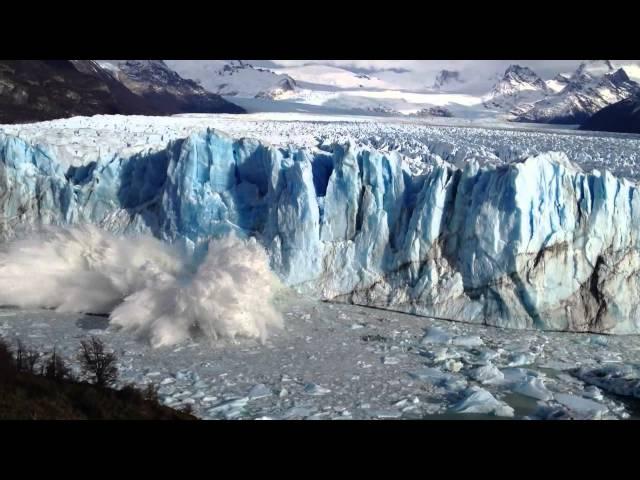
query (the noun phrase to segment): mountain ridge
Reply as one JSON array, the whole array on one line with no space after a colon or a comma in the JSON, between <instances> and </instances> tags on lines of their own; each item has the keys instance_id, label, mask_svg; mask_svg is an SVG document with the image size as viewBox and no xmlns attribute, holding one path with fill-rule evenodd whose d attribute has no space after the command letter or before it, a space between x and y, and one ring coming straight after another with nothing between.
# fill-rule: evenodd
<instances>
[{"instance_id":1,"label":"mountain ridge","mask_svg":"<svg viewBox=\"0 0 640 480\"><path fill-rule=\"evenodd\" d=\"M178 93L160 89L152 94L135 92L114 71L105 68L96 61L90 60L1 60L0 65L0 123L27 123L76 116L90 116L99 114L150 115L167 115L186 112L195 103L200 102L200 111L242 113L244 110L194 84L191 95L181 98ZM175 82L187 85L187 81L176 75Z\"/></svg>"},{"instance_id":2,"label":"mountain ridge","mask_svg":"<svg viewBox=\"0 0 640 480\"><path fill-rule=\"evenodd\" d=\"M597 112L579 127L582 130L603 131L625 133L636 133L640 134L640 94L638 94L608 106Z\"/></svg>"}]
</instances>

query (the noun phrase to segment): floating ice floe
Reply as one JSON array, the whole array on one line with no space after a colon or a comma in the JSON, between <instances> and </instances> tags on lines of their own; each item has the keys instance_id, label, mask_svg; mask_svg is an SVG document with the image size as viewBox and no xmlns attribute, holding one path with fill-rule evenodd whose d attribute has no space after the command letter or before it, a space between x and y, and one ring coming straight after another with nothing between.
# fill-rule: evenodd
<instances>
[{"instance_id":1,"label":"floating ice floe","mask_svg":"<svg viewBox=\"0 0 640 480\"><path fill-rule=\"evenodd\" d=\"M309 383L304 387L304 391L307 395L318 396L325 395L331 392L331 390L320 385L318 385L314 383Z\"/></svg>"},{"instance_id":2,"label":"floating ice floe","mask_svg":"<svg viewBox=\"0 0 640 480\"><path fill-rule=\"evenodd\" d=\"M457 360L453 359L449 359L444 362L443 368L448 371L455 373L459 372L463 367L463 363Z\"/></svg>"},{"instance_id":3,"label":"floating ice floe","mask_svg":"<svg viewBox=\"0 0 640 480\"><path fill-rule=\"evenodd\" d=\"M471 377L476 380L483 384L499 384L503 382L505 377L504 375L497 367L490 363L488 363L485 365L477 368L471 371Z\"/></svg>"},{"instance_id":4,"label":"floating ice floe","mask_svg":"<svg viewBox=\"0 0 640 480\"><path fill-rule=\"evenodd\" d=\"M607 406L589 399L575 395L562 393L555 393L555 400L571 410L579 414L586 414L598 417L608 412L608 408Z\"/></svg>"},{"instance_id":5,"label":"floating ice floe","mask_svg":"<svg viewBox=\"0 0 640 480\"><path fill-rule=\"evenodd\" d=\"M456 373L448 373L436 368L427 367L414 372L409 372L409 377L426 382L436 386L444 388L449 391L458 391L466 387L468 383L464 376Z\"/></svg>"},{"instance_id":6,"label":"floating ice floe","mask_svg":"<svg viewBox=\"0 0 640 480\"><path fill-rule=\"evenodd\" d=\"M384 356L382 359L382 363L386 365L397 365L399 362L399 358L394 356Z\"/></svg>"},{"instance_id":7,"label":"floating ice floe","mask_svg":"<svg viewBox=\"0 0 640 480\"><path fill-rule=\"evenodd\" d=\"M423 345L436 344L449 344L452 340L452 336L448 333L441 329L434 327L430 327L427 331L426 335L422 338L420 343Z\"/></svg>"},{"instance_id":8,"label":"floating ice floe","mask_svg":"<svg viewBox=\"0 0 640 480\"><path fill-rule=\"evenodd\" d=\"M513 391L522 395L536 399L546 401L553 399L553 395L545 386L543 379L535 377L528 377L513 388Z\"/></svg>"},{"instance_id":9,"label":"floating ice floe","mask_svg":"<svg viewBox=\"0 0 640 480\"><path fill-rule=\"evenodd\" d=\"M248 398L252 400L271 396L274 393L266 385L262 384L257 384L251 388L248 394Z\"/></svg>"},{"instance_id":10,"label":"floating ice floe","mask_svg":"<svg viewBox=\"0 0 640 480\"><path fill-rule=\"evenodd\" d=\"M466 391L466 397L462 400L453 406L451 410L460 413L492 414L497 416L514 417L514 409L504 402L498 400L488 391L479 387L473 386Z\"/></svg>"},{"instance_id":11,"label":"floating ice floe","mask_svg":"<svg viewBox=\"0 0 640 480\"><path fill-rule=\"evenodd\" d=\"M284 413L283 418L289 419L294 418L304 418L308 417L314 413L315 409L307 407L299 406L292 407Z\"/></svg>"},{"instance_id":12,"label":"floating ice floe","mask_svg":"<svg viewBox=\"0 0 640 480\"><path fill-rule=\"evenodd\" d=\"M370 409L372 410L367 410L367 415L373 418L384 419L396 419L402 417L402 412L397 410Z\"/></svg>"},{"instance_id":13,"label":"floating ice floe","mask_svg":"<svg viewBox=\"0 0 640 480\"><path fill-rule=\"evenodd\" d=\"M213 407L208 410L208 414L214 417L221 416L228 419L233 419L242 415L246 406L249 401L249 397L243 397L239 398L235 398L224 401Z\"/></svg>"},{"instance_id":14,"label":"floating ice floe","mask_svg":"<svg viewBox=\"0 0 640 480\"><path fill-rule=\"evenodd\" d=\"M474 356L470 358L470 363L476 365L482 365L486 364L491 363L491 361L499 357L500 355L499 353L493 350L487 348L483 348L477 350L473 352Z\"/></svg>"},{"instance_id":15,"label":"floating ice floe","mask_svg":"<svg viewBox=\"0 0 640 480\"><path fill-rule=\"evenodd\" d=\"M473 335L461 335L463 336L458 336L452 339L452 344L455 345L467 347L481 346L484 342L479 336Z\"/></svg>"},{"instance_id":16,"label":"floating ice floe","mask_svg":"<svg viewBox=\"0 0 640 480\"><path fill-rule=\"evenodd\" d=\"M591 369L583 367L572 371L574 376L587 383L599 387L604 390L619 395L640 398L640 368L625 364L609 364L596 368Z\"/></svg>"},{"instance_id":17,"label":"floating ice floe","mask_svg":"<svg viewBox=\"0 0 640 480\"><path fill-rule=\"evenodd\" d=\"M519 352L511 355L508 364L508 366L512 367L516 367L520 366L529 365L535 362L536 356L535 354L528 352Z\"/></svg>"}]
</instances>

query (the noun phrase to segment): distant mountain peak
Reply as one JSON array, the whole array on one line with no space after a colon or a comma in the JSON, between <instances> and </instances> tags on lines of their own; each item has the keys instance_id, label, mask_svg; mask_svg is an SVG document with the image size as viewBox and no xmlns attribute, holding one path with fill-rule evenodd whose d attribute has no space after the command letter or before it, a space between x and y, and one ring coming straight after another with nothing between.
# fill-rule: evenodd
<instances>
[{"instance_id":1,"label":"distant mountain peak","mask_svg":"<svg viewBox=\"0 0 640 480\"><path fill-rule=\"evenodd\" d=\"M456 71L449 70L443 69L437 75L432 88L436 90L439 90L448 86L465 83L461 77L460 72Z\"/></svg>"},{"instance_id":2,"label":"distant mountain peak","mask_svg":"<svg viewBox=\"0 0 640 480\"><path fill-rule=\"evenodd\" d=\"M166 115L195 112L208 113L224 112L229 113L243 113L243 109L201 88L194 82L181 77L160 60L0 60L0 84L3 88L0 97L0 123L16 123L47 120L78 115L114 114L135 115Z\"/></svg>"},{"instance_id":3,"label":"distant mountain peak","mask_svg":"<svg viewBox=\"0 0 640 480\"><path fill-rule=\"evenodd\" d=\"M564 84L568 83L570 79L570 77L564 74L560 73L553 78L554 81Z\"/></svg>"},{"instance_id":4,"label":"distant mountain peak","mask_svg":"<svg viewBox=\"0 0 640 480\"><path fill-rule=\"evenodd\" d=\"M512 64L505 71L485 98L484 103L486 108L495 108L511 110L515 108L520 111L522 105L530 105L534 102L553 92L545 82L529 67Z\"/></svg>"},{"instance_id":5,"label":"distant mountain peak","mask_svg":"<svg viewBox=\"0 0 640 480\"><path fill-rule=\"evenodd\" d=\"M542 90L546 90L546 86L543 80L531 69L529 67L513 64L506 69L501 81L511 83L529 84Z\"/></svg>"},{"instance_id":6,"label":"distant mountain peak","mask_svg":"<svg viewBox=\"0 0 640 480\"><path fill-rule=\"evenodd\" d=\"M581 63L574 74L574 77L580 77L586 74L593 77L600 77L605 74L613 72L615 69L610 61L611 60L589 60Z\"/></svg>"},{"instance_id":7,"label":"distant mountain peak","mask_svg":"<svg viewBox=\"0 0 640 480\"><path fill-rule=\"evenodd\" d=\"M207 61L169 60L169 66L186 78L197 79L203 87L212 92L220 95L229 96L267 98L273 98L296 89L297 85L293 78L285 74L278 74L269 69L256 67L246 61L240 60L213 60Z\"/></svg>"},{"instance_id":8,"label":"distant mountain peak","mask_svg":"<svg viewBox=\"0 0 640 480\"><path fill-rule=\"evenodd\" d=\"M537 102L532 108L518 116L518 120L531 122L577 124L581 123L601 109L634 95L640 90L640 85L630 79L622 67L616 70L609 60L593 60L581 63L569 79L565 87L557 93Z\"/></svg>"},{"instance_id":9,"label":"distant mountain peak","mask_svg":"<svg viewBox=\"0 0 640 480\"><path fill-rule=\"evenodd\" d=\"M607 74L606 73L606 77L615 85L619 85L623 83L630 82L631 80L626 72L623 68L620 68L615 71Z\"/></svg>"}]
</instances>

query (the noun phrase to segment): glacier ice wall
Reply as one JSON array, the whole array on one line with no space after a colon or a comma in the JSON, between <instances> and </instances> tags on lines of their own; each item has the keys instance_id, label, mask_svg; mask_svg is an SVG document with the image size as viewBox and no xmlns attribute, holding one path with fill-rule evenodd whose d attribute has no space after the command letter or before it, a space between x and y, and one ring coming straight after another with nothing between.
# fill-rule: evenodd
<instances>
[{"instance_id":1,"label":"glacier ice wall","mask_svg":"<svg viewBox=\"0 0 640 480\"><path fill-rule=\"evenodd\" d=\"M636 184L599 171L584 172L570 162L564 153L548 152L506 165L484 165L472 160L456 166L438 161L426 174L413 175L404 167L400 156L360 145L333 146L331 151L275 147L250 139L234 139L212 130L170 142L165 150L126 157L99 158L83 166L63 168L50 153L10 135L0 135L0 233L7 238L24 225L93 223L116 233L142 232L195 249L206 247L208 238L230 232L256 237L268 251L272 268L286 284L319 297L505 327L624 333L640 332L640 259L637 236L640 210Z\"/></svg>"}]
</instances>

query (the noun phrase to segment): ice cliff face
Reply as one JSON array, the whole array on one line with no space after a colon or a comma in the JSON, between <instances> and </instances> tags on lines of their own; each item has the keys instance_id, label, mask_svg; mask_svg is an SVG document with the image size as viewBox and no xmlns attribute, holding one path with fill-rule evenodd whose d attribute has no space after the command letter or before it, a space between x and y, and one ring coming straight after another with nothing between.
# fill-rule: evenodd
<instances>
[{"instance_id":1,"label":"ice cliff face","mask_svg":"<svg viewBox=\"0 0 640 480\"><path fill-rule=\"evenodd\" d=\"M63 168L52 154L11 135L0 135L0 231L6 238L23 225L93 223L118 233L147 231L162 239L201 248L209 237L231 231L256 236L269 252L272 266L286 284L316 296L498 326L621 333L640 332L640 262L639 245L640 201L636 184L601 172L584 173L562 153L545 153L506 165L494 166L469 162L461 169L441 160L423 175L411 175L396 152L385 153L366 146L335 146L329 151L274 147L251 139L234 139L212 130L170 142L164 150L125 157L100 158L83 166Z\"/></svg>"}]
</instances>

